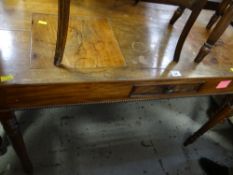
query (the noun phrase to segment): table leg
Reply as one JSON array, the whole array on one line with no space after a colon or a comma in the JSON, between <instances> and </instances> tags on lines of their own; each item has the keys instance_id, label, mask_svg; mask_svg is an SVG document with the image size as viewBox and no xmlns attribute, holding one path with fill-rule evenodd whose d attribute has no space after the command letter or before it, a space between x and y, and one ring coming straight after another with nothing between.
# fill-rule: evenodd
<instances>
[{"instance_id":1,"label":"table leg","mask_svg":"<svg viewBox=\"0 0 233 175\"><path fill-rule=\"evenodd\" d=\"M219 7L216 11L215 13L211 18L207 26L206 27L207 30L211 29L212 27L217 21L224 13L231 0L223 0L223 1L219 6Z\"/></svg>"},{"instance_id":2,"label":"table leg","mask_svg":"<svg viewBox=\"0 0 233 175\"><path fill-rule=\"evenodd\" d=\"M227 8L226 12L220 20L219 22L213 30L210 35L207 41L202 47L199 52L196 58L195 57L195 62L198 63L199 63L203 60L205 56L207 56L210 51L214 45L218 40L230 24L233 18L233 4L231 3L229 8Z\"/></svg>"},{"instance_id":3,"label":"table leg","mask_svg":"<svg viewBox=\"0 0 233 175\"><path fill-rule=\"evenodd\" d=\"M56 47L54 60L54 64L57 66L59 66L61 64L65 48L67 36L69 23L70 7L70 0L59 0L58 11L58 21L57 38Z\"/></svg>"},{"instance_id":4,"label":"table leg","mask_svg":"<svg viewBox=\"0 0 233 175\"><path fill-rule=\"evenodd\" d=\"M3 111L5 112L0 112L0 120L6 133L9 137L12 143L12 145L16 153L20 159L24 170L26 173L31 174L33 173L33 167L28 155L26 149L21 132L20 133L19 125L13 112L9 111Z\"/></svg>"},{"instance_id":5,"label":"table leg","mask_svg":"<svg viewBox=\"0 0 233 175\"><path fill-rule=\"evenodd\" d=\"M184 142L184 146L186 146L193 143L196 140L202 135L204 134L210 129L216 125L220 122L226 119L232 115L233 113L233 107L232 109L231 105L227 104L228 105L224 105L214 116L210 118L208 122L203 125L200 129L191 136Z\"/></svg>"}]
</instances>

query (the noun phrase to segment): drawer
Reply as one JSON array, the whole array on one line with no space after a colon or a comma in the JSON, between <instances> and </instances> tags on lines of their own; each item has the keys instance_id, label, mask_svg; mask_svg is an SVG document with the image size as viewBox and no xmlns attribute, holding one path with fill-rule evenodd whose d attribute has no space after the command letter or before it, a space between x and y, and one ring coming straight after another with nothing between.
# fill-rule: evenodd
<instances>
[{"instance_id":1,"label":"drawer","mask_svg":"<svg viewBox=\"0 0 233 175\"><path fill-rule=\"evenodd\" d=\"M144 96L160 95L165 94L171 94L190 93L197 93L204 83L205 82L200 82L196 83L196 82L194 83L178 84L144 84L134 85L131 92L131 97Z\"/></svg>"}]
</instances>

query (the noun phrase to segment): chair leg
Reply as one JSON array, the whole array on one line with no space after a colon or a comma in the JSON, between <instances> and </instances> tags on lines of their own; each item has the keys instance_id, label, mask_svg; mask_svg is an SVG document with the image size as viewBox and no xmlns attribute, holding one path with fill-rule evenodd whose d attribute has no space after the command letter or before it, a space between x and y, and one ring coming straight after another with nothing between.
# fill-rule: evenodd
<instances>
[{"instance_id":1,"label":"chair leg","mask_svg":"<svg viewBox=\"0 0 233 175\"><path fill-rule=\"evenodd\" d=\"M6 133L9 137L11 141L13 147L16 153L20 159L24 170L26 173L31 174L33 173L33 167L26 150L24 142L20 131L19 126L13 112L7 111L3 111L5 112L0 112L0 120Z\"/></svg>"},{"instance_id":2,"label":"chair leg","mask_svg":"<svg viewBox=\"0 0 233 175\"><path fill-rule=\"evenodd\" d=\"M174 25L174 24L180 17L183 13L185 9L185 8L181 6L179 7L178 7L176 11L174 13L169 23L171 24L169 25Z\"/></svg>"},{"instance_id":3,"label":"chair leg","mask_svg":"<svg viewBox=\"0 0 233 175\"><path fill-rule=\"evenodd\" d=\"M137 5L140 1L141 0L135 0L134 4Z\"/></svg>"},{"instance_id":4,"label":"chair leg","mask_svg":"<svg viewBox=\"0 0 233 175\"><path fill-rule=\"evenodd\" d=\"M187 145L191 144L197 140L201 135L205 134L208 130L212 128L219 123L224 120L231 116L233 113L233 108L229 105L224 106L218 113L217 113L206 123L196 132L191 136L184 142L184 146L189 146Z\"/></svg>"},{"instance_id":5,"label":"chair leg","mask_svg":"<svg viewBox=\"0 0 233 175\"><path fill-rule=\"evenodd\" d=\"M58 13L58 21L57 38L56 47L54 60L54 64L57 66L59 66L61 64L65 48L67 36L69 23L70 5L70 0L59 0Z\"/></svg>"},{"instance_id":6,"label":"chair leg","mask_svg":"<svg viewBox=\"0 0 233 175\"><path fill-rule=\"evenodd\" d=\"M198 3L194 9L193 9L191 14L183 30L179 39L176 47L174 56L173 61L178 62L180 58L181 51L183 47L185 41L193 25L198 17L200 13L207 1L208 0L202 0L202 1Z\"/></svg>"},{"instance_id":7,"label":"chair leg","mask_svg":"<svg viewBox=\"0 0 233 175\"><path fill-rule=\"evenodd\" d=\"M206 27L207 30L211 29L212 27L217 21L224 13L231 0L223 0L223 1L220 5L218 9L217 9L215 13L211 18L209 22Z\"/></svg>"},{"instance_id":8,"label":"chair leg","mask_svg":"<svg viewBox=\"0 0 233 175\"><path fill-rule=\"evenodd\" d=\"M224 1L220 4L219 8L211 18L209 22L206 27L207 30L210 30L217 21L224 13L224 12L226 9L228 5L229 1L230 0L222 0Z\"/></svg>"},{"instance_id":9,"label":"chair leg","mask_svg":"<svg viewBox=\"0 0 233 175\"><path fill-rule=\"evenodd\" d=\"M0 156L5 154L7 151L6 145L5 145L2 137L0 135Z\"/></svg>"},{"instance_id":10,"label":"chair leg","mask_svg":"<svg viewBox=\"0 0 233 175\"><path fill-rule=\"evenodd\" d=\"M224 32L226 29L230 24L233 18L233 4L230 4L230 6L224 14L222 18L221 18L219 22L213 30L210 35L206 43L203 45L194 61L197 63L200 63L204 58L204 57L208 55L208 54L211 50L214 45Z\"/></svg>"}]
</instances>

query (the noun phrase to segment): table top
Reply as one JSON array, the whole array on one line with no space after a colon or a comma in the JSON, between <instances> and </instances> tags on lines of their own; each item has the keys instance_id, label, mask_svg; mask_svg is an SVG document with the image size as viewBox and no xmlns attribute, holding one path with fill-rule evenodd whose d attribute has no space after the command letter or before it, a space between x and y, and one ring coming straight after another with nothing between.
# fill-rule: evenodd
<instances>
[{"instance_id":1,"label":"table top","mask_svg":"<svg viewBox=\"0 0 233 175\"><path fill-rule=\"evenodd\" d=\"M13 75L14 79L1 83L0 85L16 85L21 84L25 85L67 83L99 82L114 81L145 80L154 80L202 78L225 78L233 77L233 59L231 59L233 52L233 29L229 27L210 54L205 59L202 63L196 65L193 61L200 48L207 38L209 33L204 29L213 12L203 10L186 41L179 63L172 62L175 47L183 27L190 13L188 10L174 26L170 27L168 23L176 7L151 3L141 3L137 6L133 6L131 1L114 1L104 0L100 2L92 0L72 1L71 8L71 15L68 40L63 63L63 68L58 68L53 65L53 59L55 48L56 37L57 9L57 1L51 0L41 0L19 1L9 0L0 2L0 76Z\"/></svg>"}]
</instances>

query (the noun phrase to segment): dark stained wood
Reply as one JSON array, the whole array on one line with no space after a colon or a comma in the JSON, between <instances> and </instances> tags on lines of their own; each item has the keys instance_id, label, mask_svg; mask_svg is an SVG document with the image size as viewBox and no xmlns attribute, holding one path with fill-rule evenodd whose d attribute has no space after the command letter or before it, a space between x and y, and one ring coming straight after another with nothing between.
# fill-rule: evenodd
<instances>
[{"instance_id":1,"label":"dark stained wood","mask_svg":"<svg viewBox=\"0 0 233 175\"><path fill-rule=\"evenodd\" d=\"M204 7L204 9L212 10L216 11L214 10L217 10L221 1L222 0L209 0ZM138 4L139 1L152 2L152 3L156 1L154 0L136 0Z\"/></svg>"},{"instance_id":2,"label":"dark stained wood","mask_svg":"<svg viewBox=\"0 0 233 175\"><path fill-rule=\"evenodd\" d=\"M174 14L171 19L169 23L171 24L169 25L174 25L176 21L180 18L183 13L185 9L186 8L179 6L181 7L178 7L176 11L175 10Z\"/></svg>"},{"instance_id":3,"label":"dark stained wood","mask_svg":"<svg viewBox=\"0 0 233 175\"><path fill-rule=\"evenodd\" d=\"M210 118L208 122L207 122L197 131L184 142L184 146L188 146L188 145L193 143L194 142L202 135L219 123L232 116L233 112L232 104L227 104L223 106L222 107L214 116Z\"/></svg>"},{"instance_id":4,"label":"dark stained wood","mask_svg":"<svg viewBox=\"0 0 233 175\"><path fill-rule=\"evenodd\" d=\"M7 149L3 141L3 139L0 135L0 156L5 154L7 151Z\"/></svg>"},{"instance_id":5,"label":"dark stained wood","mask_svg":"<svg viewBox=\"0 0 233 175\"><path fill-rule=\"evenodd\" d=\"M162 84L164 83L158 84L154 84L150 83L146 84L135 84L132 89L130 96L133 97L152 97L158 95L162 96L163 95L169 95L183 93L198 93L202 87L205 83L200 80L200 81L181 84L176 82L172 82L168 84Z\"/></svg>"},{"instance_id":6,"label":"dark stained wood","mask_svg":"<svg viewBox=\"0 0 233 175\"><path fill-rule=\"evenodd\" d=\"M182 6L183 7L192 9L194 4L196 4L196 5L202 1L198 0L193 0L195 1L189 0L141 0L139 1L154 3L158 3L170 5Z\"/></svg>"},{"instance_id":7,"label":"dark stained wood","mask_svg":"<svg viewBox=\"0 0 233 175\"><path fill-rule=\"evenodd\" d=\"M69 23L70 7L70 0L59 0L58 3L58 17L57 40L55 54L54 60L54 64L57 66L59 66L61 63L65 48L67 36Z\"/></svg>"},{"instance_id":8,"label":"dark stained wood","mask_svg":"<svg viewBox=\"0 0 233 175\"><path fill-rule=\"evenodd\" d=\"M223 0L214 14L211 18L209 22L206 27L208 30L212 28L212 27L217 21L224 13L227 7L231 1L232 0Z\"/></svg>"},{"instance_id":9,"label":"dark stained wood","mask_svg":"<svg viewBox=\"0 0 233 175\"><path fill-rule=\"evenodd\" d=\"M206 4L204 8L205 9L212 10L216 11L218 8L221 2L221 0L209 0Z\"/></svg>"},{"instance_id":10,"label":"dark stained wood","mask_svg":"<svg viewBox=\"0 0 233 175\"><path fill-rule=\"evenodd\" d=\"M181 52L185 41L189 33L200 13L207 1L203 0L197 2L191 7L192 11L191 14L187 22L186 23L184 28L181 34L176 47L174 56L173 60L176 62L178 62L179 61Z\"/></svg>"},{"instance_id":11,"label":"dark stained wood","mask_svg":"<svg viewBox=\"0 0 233 175\"><path fill-rule=\"evenodd\" d=\"M230 24L233 19L233 2L231 2L229 6L223 16L220 20L219 22L213 30L210 35L207 41L202 47L199 52L195 60L196 63L200 63L211 50L212 48L219 39Z\"/></svg>"},{"instance_id":12,"label":"dark stained wood","mask_svg":"<svg viewBox=\"0 0 233 175\"><path fill-rule=\"evenodd\" d=\"M11 140L12 144L13 147L21 161L24 171L28 174L32 174L33 172L33 167L28 155L26 149L21 133L20 128L19 130L19 125L12 111L0 111L0 121L2 124L4 129Z\"/></svg>"},{"instance_id":13,"label":"dark stained wood","mask_svg":"<svg viewBox=\"0 0 233 175\"><path fill-rule=\"evenodd\" d=\"M189 146L187 145L191 144L196 141L199 137L203 135L209 130L221 122L222 122L232 116L233 112L233 107L232 109L233 103L233 96L231 95L227 95L225 96L212 96L212 102L208 110L207 111L208 117L209 115L209 120L198 130L188 138L186 140L184 144L184 146Z\"/></svg>"}]
</instances>

